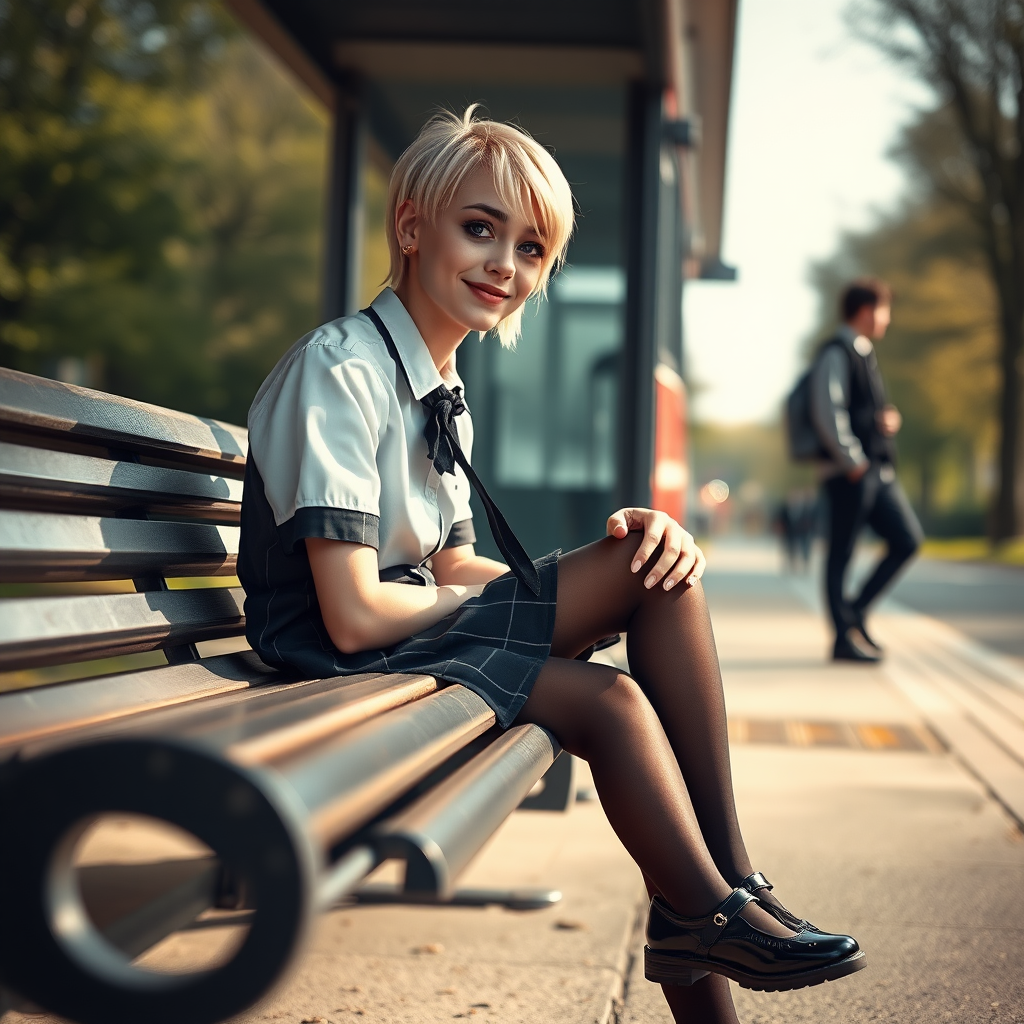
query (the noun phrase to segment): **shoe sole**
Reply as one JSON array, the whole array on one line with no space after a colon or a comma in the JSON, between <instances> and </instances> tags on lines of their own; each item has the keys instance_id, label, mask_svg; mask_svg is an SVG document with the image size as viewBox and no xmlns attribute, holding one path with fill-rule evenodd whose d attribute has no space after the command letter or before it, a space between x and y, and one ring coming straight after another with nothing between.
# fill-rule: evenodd
<instances>
[{"instance_id":1,"label":"shoe sole","mask_svg":"<svg viewBox=\"0 0 1024 1024\"><path fill-rule=\"evenodd\" d=\"M653 950L645 945L645 978L655 983L689 986L710 973L720 974L737 983L740 987L760 991L785 991L802 988L840 979L861 970L867 966L865 955L860 951L836 963L785 976L763 976L750 973L722 964L700 960L696 960L669 952Z\"/></svg>"}]
</instances>

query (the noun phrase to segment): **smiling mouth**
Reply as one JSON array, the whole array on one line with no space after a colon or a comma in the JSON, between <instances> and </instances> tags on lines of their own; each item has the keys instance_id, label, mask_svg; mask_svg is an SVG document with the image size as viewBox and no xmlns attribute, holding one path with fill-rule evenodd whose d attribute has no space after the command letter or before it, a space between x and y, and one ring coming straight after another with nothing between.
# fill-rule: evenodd
<instances>
[{"instance_id":1,"label":"smiling mouth","mask_svg":"<svg viewBox=\"0 0 1024 1024\"><path fill-rule=\"evenodd\" d=\"M465 282L478 298L491 305L498 305L510 297L509 295L493 287L493 286L468 281Z\"/></svg>"}]
</instances>

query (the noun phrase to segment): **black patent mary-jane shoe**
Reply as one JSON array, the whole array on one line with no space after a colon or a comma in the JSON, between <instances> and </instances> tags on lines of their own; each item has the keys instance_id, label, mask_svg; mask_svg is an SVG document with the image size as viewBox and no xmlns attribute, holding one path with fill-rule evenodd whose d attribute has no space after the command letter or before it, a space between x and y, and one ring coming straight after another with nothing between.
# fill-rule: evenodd
<instances>
[{"instance_id":1,"label":"black patent mary-jane shoe","mask_svg":"<svg viewBox=\"0 0 1024 1024\"><path fill-rule=\"evenodd\" d=\"M803 930L822 931L816 926L805 919L799 918L780 903L773 896L772 900L758 899L760 907L786 927L798 932ZM739 887L745 890L756 897L763 889L771 893L773 886L761 872L753 872L739 883Z\"/></svg>"},{"instance_id":2,"label":"black patent mary-jane shoe","mask_svg":"<svg viewBox=\"0 0 1024 1024\"><path fill-rule=\"evenodd\" d=\"M786 938L769 935L747 922L739 913L748 904L757 900L748 892L741 888L736 890L706 917L694 919L680 917L659 897L654 897L650 910L645 951L645 975L648 980L662 984L690 985L710 972L723 975L745 988L767 991L791 990L838 979L866 967L865 955L852 937L805 930Z\"/></svg>"}]
</instances>

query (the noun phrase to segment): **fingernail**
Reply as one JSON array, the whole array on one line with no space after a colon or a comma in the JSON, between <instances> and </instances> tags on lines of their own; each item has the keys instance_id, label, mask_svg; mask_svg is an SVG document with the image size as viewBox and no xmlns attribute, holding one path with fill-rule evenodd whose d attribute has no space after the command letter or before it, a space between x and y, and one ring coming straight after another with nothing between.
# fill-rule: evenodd
<instances>
[{"instance_id":1,"label":"fingernail","mask_svg":"<svg viewBox=\"0 0 1024 1024\"><path fill-rule=\"evenodd\" d=\"M653 576L649 576L644 582L644 587L650 589L657 582Z\"/></svg>"},{"instance_id":2,"label":"fingernail","mask_svg":"<svg viewBox=\"0 0 1024 1024\"><path fill-rule=\"evenodd\" d=\"M664 588L666 591L671 590L674 586L676 581L671 579L665 583Z\"/></svg>"},{"instance_id":3,"label":"fingernail","mask_svg":"<svg viewBox=\"0 0 1024 1024\"><path fill-rule=\"evenodd\" d=\"M633 562L631 567L631 571L635 573L641 568L642 562L638 559Z\"/></svg>"}]
</instances>

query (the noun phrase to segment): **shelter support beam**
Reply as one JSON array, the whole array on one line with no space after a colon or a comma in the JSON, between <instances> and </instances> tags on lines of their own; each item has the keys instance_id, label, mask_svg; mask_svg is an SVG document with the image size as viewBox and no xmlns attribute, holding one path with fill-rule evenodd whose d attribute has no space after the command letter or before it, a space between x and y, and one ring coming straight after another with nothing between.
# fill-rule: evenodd
<instances>
[{"instance_id":1,"label":"shelter support beam","mask_svg":"<svg viewBox=\"0 0 1024 1024\"><path fill-rule=\"evenodd\" d=\"M661 106L661 89L646 83L636 83L630 88L629 101L626 182L627 294L620 412L618 504L646 506L650 504L654 435L654 373L657 349L658 222L660 202Z\"/></svg>"},{"instance_id":2,"label":"shelter support beam","mask_svg":"<svg viewBox=\"0 0 1024 1024\"><path fill-rule=\"evenodd\" d=\"M327 201L326 243L323 294L323 318L325 322L356 311L359 305L362 228L362 169L367 137L365 111L360 89L353 87L339 92L333 118Z\"/></svg>"}]
</instances>

